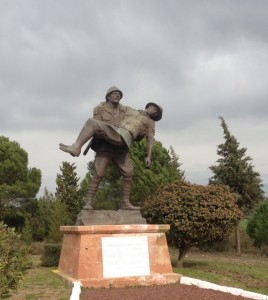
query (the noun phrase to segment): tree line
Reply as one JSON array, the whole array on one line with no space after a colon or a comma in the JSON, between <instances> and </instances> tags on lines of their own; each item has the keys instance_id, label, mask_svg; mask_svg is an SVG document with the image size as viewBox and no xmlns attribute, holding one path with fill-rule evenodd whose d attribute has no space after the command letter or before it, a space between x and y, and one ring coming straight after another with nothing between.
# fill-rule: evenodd
<instances>
[{"instance_id":1,"label":"tree line","mask_svg":"<svg viewBox=\"0 0 268 300\"><path fill-rule=\"evenodd\" d=\"M190 183L185 180L185 176L180 159L172 147L168 150L157 140L153 152L153 163L151 168L145 168L143 160L146 152L145 140L133 144L130 150L135 170L132 187L131 202L142 207L141 213L146 217L148 223L167 223L172 226L168 236L169 243L180 249L179 262L183 258L190 247L207 242L220 240L229 234L233 228L238 228L239 222L242 218L251 217L248 228L248 232L257 246L267 245L267 204L259 172L255 172L251 157L246 155L247 148L241 148L237 140L230 132L224 118L220 117L224 140L217 148L218 159L215 165L210 166L212 174L207 186L203 186ZM84 205L83 198L94 171L94 161L89 162L87 175L79 182L76 171L76 166L67 162L62 162L56 181L57 188L55 195L45 189L43 196L37 199L36 195L41 185L41 170L28 167L28 154L17 142L11 141L6 137L0 136L0 220L10 227L14 227L21 235L24 241L30 244L33 241L53 241L57 242L61 241L60 225L74 225L78 214ZM121 178L115 167L110 165L93 203L94 209L116 209L120 207ZM237 230L237 250L240 254L239 230Z\"/></svg>"}]
</instances>

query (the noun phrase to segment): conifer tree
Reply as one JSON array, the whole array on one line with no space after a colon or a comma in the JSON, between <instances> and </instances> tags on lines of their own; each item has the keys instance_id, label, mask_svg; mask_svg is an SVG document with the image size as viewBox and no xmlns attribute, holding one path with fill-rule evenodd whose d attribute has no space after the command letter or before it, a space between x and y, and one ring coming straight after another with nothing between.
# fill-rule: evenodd
<instances>
[{"instance_id":1,"label":"conifer tree","mask_svg":"<svg viewBox=\"0 0 268 300\"><path fill-rule=\"evenodd\" d=\"M80 210L80 198L78 192L78 183L79 179L75 171L76 167L74 163L70 164L69 162L62 162L62 166L60 168L62 174L57 174L56 182L57 186L55 195L58 200L66 205L69 216L73 223L73 225L75 221L78 214Z\"/></svg>"},{"instance_id":2,"label":"conifer tree","mask_svg":"<svg viewBox=\"0 0 268 300\"><path fill-rule=\"evenodd\" d=\"M169 150L170 156L170 164L173 168L174 167L175 172L177 172L179 178L181 179L185 179L185 172L181 170L181 168L182 164L179 161L180 158L178 154L177 154L172 146L170 146L170 152Z\"/></svg>"},{"instance_id":3,"label":"conifer tree","mask_svg":"<svg viewBox=\"0 0 268 300\"><path fill-rule=\"evenodd\" d=\"M209 166L214 175L209 180L209 184L220 184L229 186L229 187L232 192L237 194L237 204L244 213L244 215L248 215L258 203L264 199L264 192L262 188L262 182L260 178L260 174L254 170L254 166L252 164L252 158L246 155L247 148L240 148L237 139L231 134L223 117L220 117L221 122L221 126L223 129L225 142L219 145L218 146L217 153L220 157L217 161L217 165ZM239 231L237 227L237 254L240 254L240 240Z\"/></svg>"},{"instance_id":4,"label":"conifer tree","mask_svg":"<svg viewBox=\"0 0 268 300\"><path fill-rule=\"evenodd\" d=\"M53 212L54 208L54 203L55 199L53 194L45 187L43 196L38 199L39 215L38 214L39 226L39 230L36 232L35 230L35 239L39 240L43 240L48 236L49 232L49 228L51 220L51 213Z\"/></svg>"},{"instance_id":5,"label":"conifer tree","mask_svg":"<svg viewBox=\"0 0 268 300\"><path fill-rule=\"evenodd\" d=\"M14 203L14 200L22 202L28 198L34 198L38 192L41 185L41 170L34 168L28 168L28 155L26 151L20 147L18 143L14 141L10 141L7 137L0 136L0 221L5 217L5 211L8 207L10 203Z\"/></svg>"},{"instance_id":6,"label":"conifer tree","mask_svg":"<svg viewBox=\"0 0 268 300\"><path fill-rule=\"evenodd\" d=\"M162 143L158 141L155 142L152 157L152 164L150 168L146 168L144 162L146 155L146 143L144 139L141 142L133 144L130 150L134 166L134 173L132 191L131 200L132 198L132 203L139 204L143 203L147 196L155 192L159 187L177 180L184 180L184 171L180 170L181 165L179 162L179 156L175 152L173 148L171 148L171 154L167 149L163 147Z\"/></svg>"},{"instance_id":7,"label":"conifer tree","mask_svg":"<svg viewBox=\"0 0 268 300\"><path fill-rule=\"evenodd\" d=\"M259 247L264 246L268 246L268 201L266 200L258 207L255 210L249 221L247 228L247 232L249 235L253 240L255 245Z\"/></svg>"},{"instance_id":8,"label":"conifer tree","mask_svg":"<svg viewBox=\"0 0 268 300\"><path fill-rule=\"evenodd\" d=\"M70 216L66 203L62 202L61 202L59 198L57 198L53 201L52 206L52 208L51 213L49 217L49 227L48 240L51 242L60 243L63 236L63 234L60 230L60 226L70 225L72 221L69 216Z\"/></svg>"}]
</instances>

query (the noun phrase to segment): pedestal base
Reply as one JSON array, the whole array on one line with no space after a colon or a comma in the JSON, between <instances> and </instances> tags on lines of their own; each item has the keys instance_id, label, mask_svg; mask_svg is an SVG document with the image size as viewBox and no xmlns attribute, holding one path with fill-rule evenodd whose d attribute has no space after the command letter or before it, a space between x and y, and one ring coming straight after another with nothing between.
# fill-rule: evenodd
<instances>
[{"instance_id":1,"label":"pedestal base","mask_svg":"<svg viewBox=\"0 0 268 300\"><path fill-rule=\"evenodd\" d=\"M179 282L181 275L173 273L165 234L169 229L169 225L97 225L93 226L61 226L60 230L64 233L61 255L57 274L71 282L77 280L85 287L101 288L102 287L121 287L138 285L166 284Z\"/></svg>"},{"instance_id":2,"label":"pedestal base","mask_svg":"<svg viewBox=\"0 0 268 300\"><path fill-rule=\"evenodd\" d=\"M78 214L76 224L74 225L80 226L84 225L88 226L95 225L113 225L146 224L146 219L142 217L140 211L124 210L119 209L118 211L108 210L83 210Z\"/></svg>"}]
</instances>

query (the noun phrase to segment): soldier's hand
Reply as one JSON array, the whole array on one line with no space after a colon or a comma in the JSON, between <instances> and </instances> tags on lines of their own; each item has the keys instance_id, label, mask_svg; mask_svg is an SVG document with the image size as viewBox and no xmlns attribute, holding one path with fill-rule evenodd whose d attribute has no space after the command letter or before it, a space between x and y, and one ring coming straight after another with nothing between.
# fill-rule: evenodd
<instances>
[{"instance_id":1,"label":"soldier's hand","mask_svg":"<svg viewBox=\"0 0 268 300\"><path fill-rule=\"evenodd\" d=\"M148 169L151 165L151 159L147 157L145 160L146 167L148 167Z\"/></svg>"}]
</instances>

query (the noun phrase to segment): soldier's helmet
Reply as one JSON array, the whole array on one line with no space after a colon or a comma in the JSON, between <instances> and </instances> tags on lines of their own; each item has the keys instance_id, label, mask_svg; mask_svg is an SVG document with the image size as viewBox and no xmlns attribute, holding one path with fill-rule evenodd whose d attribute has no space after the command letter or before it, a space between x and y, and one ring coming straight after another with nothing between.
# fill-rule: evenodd
<instances>
[{"instance_id":1,"label":"soldier's helmet","mask_svg":"<svg viewBox=\"0 0 268 300\"><path fill-rule=\"evenodd\" d=\"M118 92L121 94L121 98L120 99L123 97L123 93L120 89L115 86L113 86L109 88L106 93L106 98L105 96L107 102L107 98L109 95L110 94L113 92L117 91Z\"/></svg>"},{"instance_id":2,"label":"soldier's helmet","mask_svg":"<svg viewBox=\"0 0 268 300\"><path fill-rule=\"evenodd\" d=\"M162 119L163 110L162 107L157 104L153 102L150 102L146 104L145 109L146 109L150 106L155 106L153 107L157 108L158 114L155 116L151 118L155 121L158 121Z\"/></svg>"}]
</instances>

